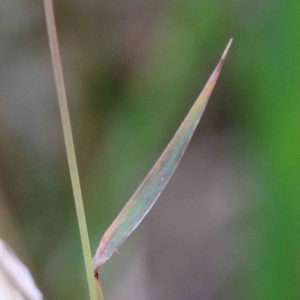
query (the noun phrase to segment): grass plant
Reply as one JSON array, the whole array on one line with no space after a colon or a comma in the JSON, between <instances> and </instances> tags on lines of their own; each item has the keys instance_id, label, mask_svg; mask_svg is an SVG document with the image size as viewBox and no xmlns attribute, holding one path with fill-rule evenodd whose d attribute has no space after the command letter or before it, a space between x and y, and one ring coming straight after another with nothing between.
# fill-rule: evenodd
<instances>
[{"instance_id":1,"label":"grass plant","mask_svg":"<svg viewBox=\"0 0 300 300\"><path fill-rule=\"evenodd\" d=\"M168 145L145 179L127 203L115 220L108 229L101 240L93 260L92 261L91 251L80 183L73 140L70 120L59 48L52 0L44 0L47 27L56 86L63 129L65 143L76 209L79 228L89 289L90 299L94 300L98 299L103 300L102 288L99 279L98 268L109 259L118 248L140 223L152 207L160 195L179 163L188 145L205 109L206 105L218 79L222 66L231 44L232 40L228 44L217 66L191 109Z\"/></svg>"}]
</instances>

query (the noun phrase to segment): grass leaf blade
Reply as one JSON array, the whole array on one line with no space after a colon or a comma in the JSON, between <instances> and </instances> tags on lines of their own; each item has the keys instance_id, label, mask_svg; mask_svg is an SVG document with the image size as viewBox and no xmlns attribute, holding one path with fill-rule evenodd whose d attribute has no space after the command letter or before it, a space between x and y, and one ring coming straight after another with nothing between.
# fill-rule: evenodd
<instances>
[{"instance_id":1,"label":"grass leaf blade","mask_svg":"<svg viewBox=\"0 0 300 300\"><path fill-rule=\"evenodd\" d=\"M101 240L95 256L93 260L95 270L101 265L107 261L111 256L140 223L152 207L158 198L171 177L184 153L199 122L203 113L209 98L217 81L220 71L232 41L231 39L226 48L222 56L220 61L191 109L174 136L160 157L139 187L130 199L106 232Z\"/></svg>"}]
</instances>

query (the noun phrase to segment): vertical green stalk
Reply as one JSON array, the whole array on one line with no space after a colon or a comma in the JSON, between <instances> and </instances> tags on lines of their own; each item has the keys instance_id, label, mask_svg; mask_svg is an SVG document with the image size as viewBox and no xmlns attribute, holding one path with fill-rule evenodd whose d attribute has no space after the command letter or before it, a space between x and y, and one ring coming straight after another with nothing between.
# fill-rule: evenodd
<instances>
[{"instance_id":1,"label":"vertical green stalk","mask_svg":"<svg viewBox=\"0 0 300 300\"><path fill-rule=\"evenodd\" d=\"M52 0L44 0L45 13L49 40L52 60L58 97L60 112L62 120L63 129L68 161L72 184L78 221L82 246L87 277L90 296L90 299L94 300L99 299L103 299L101 287L100 283L96 282L94 278L94 274L92 264L92 259L90 246L87 227L82 196L74 146L69 115L65 88L61 62L59 50L53 6Z\"/></svg>"}]
</instances>

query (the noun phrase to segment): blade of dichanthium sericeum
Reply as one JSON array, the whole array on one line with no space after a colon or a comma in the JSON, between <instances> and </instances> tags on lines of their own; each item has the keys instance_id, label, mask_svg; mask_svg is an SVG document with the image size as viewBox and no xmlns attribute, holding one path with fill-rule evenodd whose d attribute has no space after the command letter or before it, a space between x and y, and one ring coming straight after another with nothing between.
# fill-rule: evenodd
<instances>
[{"instance_id":1,"label":"blade of dichanthium sericeum","mask_svg":"<svg viewBox=\"0 0 300 300\"><path fill-rule=\"evenodd\" d=\"M226 56L229 50L232 40L231 38L217 66L207 82L204 88L170 142L149 173L111 225L105 233L101 240L93 260L93 265L96 272L99 266L106 262L131 233L132 233L153 206L171 177L183 155L200 120L210 96L216 83Z\"/></svg>"}]
</instances>

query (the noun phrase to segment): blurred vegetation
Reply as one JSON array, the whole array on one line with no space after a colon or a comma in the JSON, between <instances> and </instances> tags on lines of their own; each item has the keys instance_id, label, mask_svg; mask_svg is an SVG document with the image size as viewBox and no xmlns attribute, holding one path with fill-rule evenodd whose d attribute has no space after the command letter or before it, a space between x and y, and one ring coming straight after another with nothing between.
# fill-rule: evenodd
<instances>
[{"instance_id":1,"label":"blurred vegetation","mask_svg":"<svg viewBox=\"0 0 300 300\"><path fill-rule=\"evenodd\" d=\"M201 134L211 135L215 133L232 136L232 153L240 164L250 164L255 170L253 189L258 190L252 199L255 209L247 214L256 237L246 250L248 261L247 269L231 288L230 295L239 295L238 299L298 299L300 292L298 281L299 275L300 185L299 86L300 36L299 1L188 0L184 1L54 1L56 13L76 148L81 176L88 224L94 252L103 233L141 181L172 135L198 94L213 69L229 39L233 36L234 42L219 82L200 126ZM0 234L28 264L47 299L85 299L87 292L80 243L61 129L44 20L42 1L28 0L3 1L0 5L0 100L0 181ZM111 263L102 270L104 292L113 289L117 265ZM121 247L131 247L129 241Z\"/></svg>"}]
</instances>

